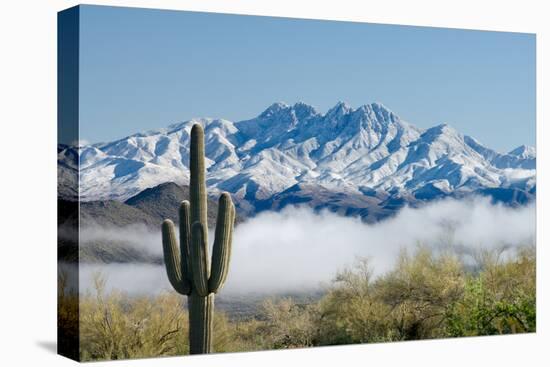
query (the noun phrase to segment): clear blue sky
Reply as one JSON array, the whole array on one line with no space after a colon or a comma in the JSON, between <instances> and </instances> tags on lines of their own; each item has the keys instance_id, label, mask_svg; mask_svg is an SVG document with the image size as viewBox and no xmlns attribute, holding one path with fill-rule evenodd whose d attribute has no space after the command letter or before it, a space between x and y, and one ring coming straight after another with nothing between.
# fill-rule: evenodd
<instances>
[{"instance_id":1,"label":"clear blue sky","mask_svg":"<svg viewBox=\"0 0 550 367\"><path fill-rule=\"evenodd\" d=\"M157 128L195 117L221 117L233 120L251 119L276 100L291 103L303 101L314 106L323 113L339 101L345 101L354 107L373 102L381 102L407 121L424 128L445 122L496 150L507 151L521 144L535 145L535 35L526 34L294 19L93 6L83 6L81 10L80 137L91 142L110 141L139 131Z\"/></svg>"}]
</instances>

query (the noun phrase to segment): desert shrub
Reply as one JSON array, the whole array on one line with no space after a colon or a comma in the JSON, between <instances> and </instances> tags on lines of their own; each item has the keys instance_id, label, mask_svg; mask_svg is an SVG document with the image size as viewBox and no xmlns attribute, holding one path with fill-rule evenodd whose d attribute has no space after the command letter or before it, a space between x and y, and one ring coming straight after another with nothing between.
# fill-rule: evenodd
<instances>
[{"instance_id":1,"label":"desert shrub","mask_svg":"<svg viewBox=\"0 0 550 367\"><path fill-rule=\"evenodd\" d=\"M431 338L444 336L444 324L447 305L460 298L463 292L464 273L460 262L457 258L449 254L434 255L428 248L420 248L411 256L404 250L400 255L394 269L376 279L372 278L372 272L366 259L360 259L354 267L339 273L334 282L334 286L321 301L321 318L319 332L320 344L364 343Z\"/></svg>"},{"instance_id":2,"label":"desert shrub","mask_svg":"<svg viewBox=\"0 0 550 367\"><path fill-rule=\"evenodd\" d=\"M479 253L476 272L471 272L461 259L452 253L436 252L426 247L419 247L411 254L405 251L401 253L393 269L376 279L372 278L372 272L366 260L359 260L353 268L348 268L337 275L331 288L319 303L318 335L313 339L321 345L359 343L451 337L456 336L488 335L536 331L536 259L534 246L519 247L515 256L504 257L502 251L488 250Z\"/></svg>"},{"instance_id":3,"label":"desert shrub","mask_svg":"<svg viewBox=\"0 0 550 367\"><path fill-rule=\"evenodd\" d=\"M278 300L268 299L263 302L260 312L262 323L257 329L262 335L260 343L267 348L278 349L307 347L315 345L316 327L316 323L318 315L316 304L297 304L290 298L283 298Z\"/></svg>"},{"instance_id":4,"label":"desert shrub","mask_svg":"<svg viewBox=\"0 0 550 367\"><path fill-rule=\"evenodd\" d=\"M188 316L185 298L174 292L167 292L154 296L129 296L123 292L114 291L107 293L105 289L106 281L99 273L94 276L94 291L80 297L80 332L81 358L86 361L95 360L106 360L184 355L189 353L188 342ZM231 324L223 312L215 312L214 317L214 351L219 352L233 352L259 349L266 344L258 343L258 322L254 320Z\"/></svg>"},{"instance_id":5,"label":"desert shrub","mask_svg":"<svg viewBox=\"0 0 550 367\"><path fill-rule=\"evenodd\" d=\"M367 259L358 259L355 267L346 269L338 273L332 286L325 297L319 302L319 317L317 335L319 345L330 345L386 341L392 339L389 320L386 316L390 311L389 307L383 303L376 297L374 285L372 278L372 272Z\"/></svg>"},{"instance_id":6,"label":"desert shrub","mask_svg":"<svg viewBox=\"0 0 550 367\"><path fill-rule=\"evenodd\" d=\"M465 292L462 298L449 305L446 318L448 336L462 336L485 335L531 332L536 331L536 259L534 246L527 246L519 249L516 257L511 260L502 260L502 251L494 250L483 253L481 259L481 272L469 275L465 283Z\"/></svg>"},{"instance_id":7,"label":"desert shrub","mask_svg":"<svg viewBox=\"0 0 550 367\"><path fill-rule=\"evenodd\" d=\"M162 294L152 299L146 296L138 297L129 297L119 292L105 293L105 281L101 276L95 275L95 294L88 294L81 297L80 306L81 359L86 360L105 360L135 358L151 357L183 354L187 353L187 314L184 310L181 297L168 293Z\"/></svg>"},{"instance_id":8,"label":"desert shrub","mask_svg":"<svg viewBox=\"0 0 550 367\"><path fill-rule=\"evenodd\" d=\"M358 259L355 265L339 272L320 300L298 303L291 298L269 298L262 303L255 316L231 321L223 312L217 311L214 316L214 351L219 352L233 352L270 349L295 348L323 345L349 344L461 336L486 335L531 332L536 331L536 259L534 246L520 247L513 256L506 256L500 251L484 251L477 255L478 264L474 266L453 254L420 247L411 253L403 251L390 271L375 277L367 259ZM105 292L105 279L98 274L95 278L95 291L77 297L74 293L59 290L59 322L65 325L80 326L80 351L82 360L99 360L164 356L188 354L188 317L185 298L171 291L153 296L131 296L117 291Z\"/></svg>"},{"instance_id":9,"label":"desert shrub","mask_svg":"<svg viewBox=\"0 0 550 367\"><path fill-rule=\"evenodd\" d=\"M410 340L445 337L445 316L448 305L460 299L463 295L465 274L462 264L456 256L450 253L442 253L436 254L428 248L420 246L414 254L410 255L405 251L401 253L394 269L379 279L375 285L376 297L391 309L387 316L391 320L390 325L393 340Z\"/></svg>"},{"instance_id":10,"label":"desert shrub","mask_svg":"<svg viewBox=\"0 0 550 367\"><path fill-rule=\"evenodd\" d=\"M269 339L262 332L263 322L253 318L250 319L234 321L227 324L227 341L223 346L219 346L217 342L219 339L218 334L219 330L215 328L215 336L214 343L216 352L230 352L251 351L267 349L273 349L270 344L265 340Z\"/></svg>"},{"instance_id":11,"label":"desert shrub","mask_svg":"<svg viewBox=\"0 0 550 367\"><path fill-rule=\"evenodd\" d=\"M224 312L220 311L215 311L214 318L214 324L213 329L214 333L213 338L213 349L215 353L230 352L249 351L261 349L262 344L258 344L257 326L254 320L238 322L230 322Z\"/></svg>"},{"instance_id":12,"label":"desert shrub","mask_svg":"<svg viewBox=\"0 0 550 367\"><path fill-rule=\"evenodd\" d=\"M69 274L64 271L59 271L58 276L57 319L58 325L58 351L73 358L78 358L79 328L79 300L77 292L69 286Z\"/></svg>"}]
</instances>

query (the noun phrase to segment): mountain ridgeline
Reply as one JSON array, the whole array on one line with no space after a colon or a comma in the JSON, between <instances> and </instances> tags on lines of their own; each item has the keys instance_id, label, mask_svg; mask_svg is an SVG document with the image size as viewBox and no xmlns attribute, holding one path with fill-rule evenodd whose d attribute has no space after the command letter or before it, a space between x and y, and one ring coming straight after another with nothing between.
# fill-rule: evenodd
<instances>
[{"instance_id":1,"label":"mountain ridgeline","mask_svg":"<svg viewBox=\"0 0 550 367\"><path fill-rule=\"evenodd\" d=\"M339 103L323 115L305 103L290 105L276 102L254 119L236 122L220 119L200 118L172 125L167 128L133 135L113 142L77 147L60 147L58 154L60 186L75 187L70 171L75 169L75 156L80 160L80 194L83 210L92 209L93 203L115 201L110 206L125 205L144 213L143 221L153 223L162 217L174 217L173 209L157 199L158 185L170 183L184 191L189 181L189 156L190 132L193 123L200 123L205 129L207 184L210 193L217 197L222 190L230 192L241 215L250 215L266 209L280 209L287 205L302 204L318 209L326 208L344 215L358 215L371 222L388 216L405 205L419 205L424 202L449 196L460 197L476 194L489 196L495 200L510 205L521 205L533 200L536 192L536 157L534 148L521 146L507 153L499 153L445 124L423 129L413 126L379 103L352 108L344 103ZM62 197L71 200L72 191L60 189ZM209 204L214 213L216 206Z\"/></svg>"},{"instance_id":2,"label":"mountain ridgeline","mask_svg":"<svg viewBox=\"0 0 550 367\"><path fill-rule=\"evenodd\" d=\"M147 189L123 202L112 200L104 200L81 202L77 211L77 202L58 198L58 224L60 233L58 247L61 260L76 261L78 257L78 248L80 253L80 261L85 262L120 263L135 262L162 264L160 255L141 250L132 245L132 241L122 239L118 237L100 236L95 236L91 239L81 233L79 238L81 246L77 246L78 242L73 229L77 227L79 215L81 229L104 231L131 226L142 226L153 232L158 231L163 220L169 218L176 220L179 216L178 211L181 201L190 199L188 186L180 186L170 182ZM218 201L209 198L207 215L208 227L214 228L217 219ZM237 215L236 222L242 222L242 218Z\"/></svg>"},{"instance_id":3,"label":"mountain ridgeline","mask_svg":"<svg viewBox=\"0 0 550 367\"><path fill-rule=\"evenodd\" d=\"M112 200L89 201L80 203L80 222L82 227L96 226L101 227L123 227L134 224L140 224L154 230L158 230L163 220L167 218L178 219L178 211L180 203L184 200L189 200L189 187L177 185L169 182L147 189L123 202ZM208 198L208 226L213 228L216 223L218 201ZM60 211L59 220L59 225L74 225L73 221L78 220L75 216L77 211ZM58 201L60 208L69 206L73 202L59 198ZM236 221L243 221L239 216Z\"/></svg>"}]
</instances>

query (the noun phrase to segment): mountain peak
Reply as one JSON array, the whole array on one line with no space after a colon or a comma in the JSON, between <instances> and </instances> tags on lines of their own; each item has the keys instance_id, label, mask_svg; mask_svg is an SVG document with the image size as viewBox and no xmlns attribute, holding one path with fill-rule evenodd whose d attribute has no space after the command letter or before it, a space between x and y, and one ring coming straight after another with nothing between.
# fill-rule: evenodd
<instances>
[{"instance_id":1,"label":"mountain peak","mask_svg":"<svg viewBox=\"0 0 550 367\"><path fill-rule=\"evenodd\" d=\"M326 116L329 117L340 116L345 115L353 111L353 110L350 105L345 102L341 101L339 101L336 105L327 111Z\"/></svg>"},{"instance_id":2,"label":"mountain peak","mask_svg":"<svg viewBox=\"0 0 550 367\"><path fill-rule=\"evenodd\" d=\"M297 101L293 106L293 108L297 109L298 108L312 108L314 107L308 104L303 101Z\"/></svg>"},{"instance_id":3,"label":"mountain peak","mask_svg":"<svg viewBox=\"0 0 550 367\"><path fill-rule=\"evenodd\" d=\"M287 103L283 102L276 102L272 104L265 110L259 115L259 117L264 118L266 118L274 115L280 112L289 108L290 107Z\"/></svg>"},{"instance_id":4,"label":"mountain peak","mask_svg":"<svg viewBox=\"0 0 550 367\"><path fill-rule=\"evenodd\" d=\"M313 106L300 101L293 105L289 105L283 102L275 102L257 117L261 120L270 120L269 126L272 123L270 121L280 123L284 122L285 125L294 125L299 122L306 120L311 117L319 114Z\"/></svg>"},{"instance_id":5,"label":"mountain peak","mask_svg":"<svg viewBox=\"0 0 550 367\"><path fill-rule=\"evenodd\" d=\"M535 147L524 145L522 145L514 149L507 153L510 155L516 156L522 158L528 158L535 157L536 153Z\"/></svg>"},{"instance_id":6,"label":"mountain peak","mask_svg":"<svg viewBox=\"0 0 550 367\"><path fill-rule=\"evenodd\" d=\"M390 113L392 112L391 110L381 103L379 102L374 102L370 104L370 106L373 110L378 111L376 110L381 111L381 110L386 111Z\"/></svg>"},{"instance_id":7,"label":"mountain peak","mask_svg":"<svg viewBox=\"0 0 550 367\"><path fill-rule=\"evenodd\" d=\"M318 114L317 110L312 106L304 102L300 101L291 106L293 107L292 108L295 112L298 118L300 118Z\"/></svg>"},{"instance_id":8,"label":"mountain peak","mask_svg":"<svg viewBox=\"0 0 550 367\"><path fill-rule=\"evenodd\" d=\"M296 184L316 185L337 190L349 190L351 186L385 190L396 188L408 193L430 184L444 185L445 190L475 190L481 187L499 187L510 184L512 175L502 169L535 169L536 161L534 148L521 146L504 155L498 154L444 123L425 130L404 121L380 103L372 103L353 108L345 102L339 102L326 113L319 113L311 106L303 102L289 104L277 102L268 107L259 117L235 122L208 118L190 120L152 135L139 134L81 151L80 162L81 198L85 200L106 199L125 200L139 193L172 196L176 201L174 184L160 185L150 192L145 189L167 182L185 184L189 181L188 156L190 139L188 131L193 123L201 123L205 128L205 137L208 183L214 195L219 191L229 191L250 205L247 210L253 210L253 200L266 200ZM57 159L68 169L78 168L78 151L73 154L62 150ZM521 182L515 180L514 185L525 185L528 189L535 181L534 174ZM71 171L67 171L67 182L71 182ZM180 132L173 128L186 129Z\"/></svg>"},{"instance_id":9,"label":"mountain peak","mask_svg":"<svg viewBox=\"0 0 550 367\"><path fill-rule=\"evenodd\" d=\"M423 132L422 137L429 140L429 141L433 141L442 139L459 137L463 136L459 132L452 127L446 123L443 123L429 128Z\"/></svg>"},{"instance_id":10,"label":"mountain peak","mask_svg":"<svg viewBox=\"0 0 550 367\"><path fill-rule=\"evenodd\" d=\"M435 130L433 131L437 131L440 133L457 133L457 132L452 126L447 123L442 123L430 128L433 129Z\"/></svg>"}]
</instances>

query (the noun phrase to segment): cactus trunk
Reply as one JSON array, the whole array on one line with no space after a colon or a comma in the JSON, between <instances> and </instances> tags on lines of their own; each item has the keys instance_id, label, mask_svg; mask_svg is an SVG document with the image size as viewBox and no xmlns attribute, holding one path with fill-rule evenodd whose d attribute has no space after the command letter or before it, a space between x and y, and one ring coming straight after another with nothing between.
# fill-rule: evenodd
<instances>
[{"instance_id":1,"label":"cactus trunk","mask_svg":"<svg viewBox=\"0 0 550 367\"><path fill-rule=\"evenodd\" d=\"M202 127L199 125L194 125L191 132L190 157L190 201L191 213L190 224L192 225L197 222L199 222L203 224L205 228L208 228L207 221L207 199L205 174L204 155L204 133ZM206 231L204 239L207 243Z\"/></svg>"},{"instance_id":2,"label":"cactus trunk","mask_svg":"<svg viewBox=\"0 0 550 367\"><path fill-rule=\"evenodd\" d=\"M174 223L167 218L162 225L162 239L165 264L169 281L177 292L188 296L189 324L189 341L191 354L212 353L214 296L224 285L228 273L232 242L232 235L235 217L235 208L228 193L224 193L220 196L213 248L212 260L210 261L208 250L207 200L204 158L204 132L202 126L197 124L193 126L191 133L190 160L190 202L186 201L181 203L179 214L180 238L179 248L176 238Z\"/></svg>"},{"instance_id":3,"label":"cactus trunk","mask_svg":"<svg viewBox=\"0 0 550 367\"><path fill-rule=\"evenodd\" d=\"M212 352L212 330L213 320L214 298L214 294L212 293L205 297L192 293L188 298L189 322L189 330L190 354L204 354Z\"/></svg>"}]
</instances>

